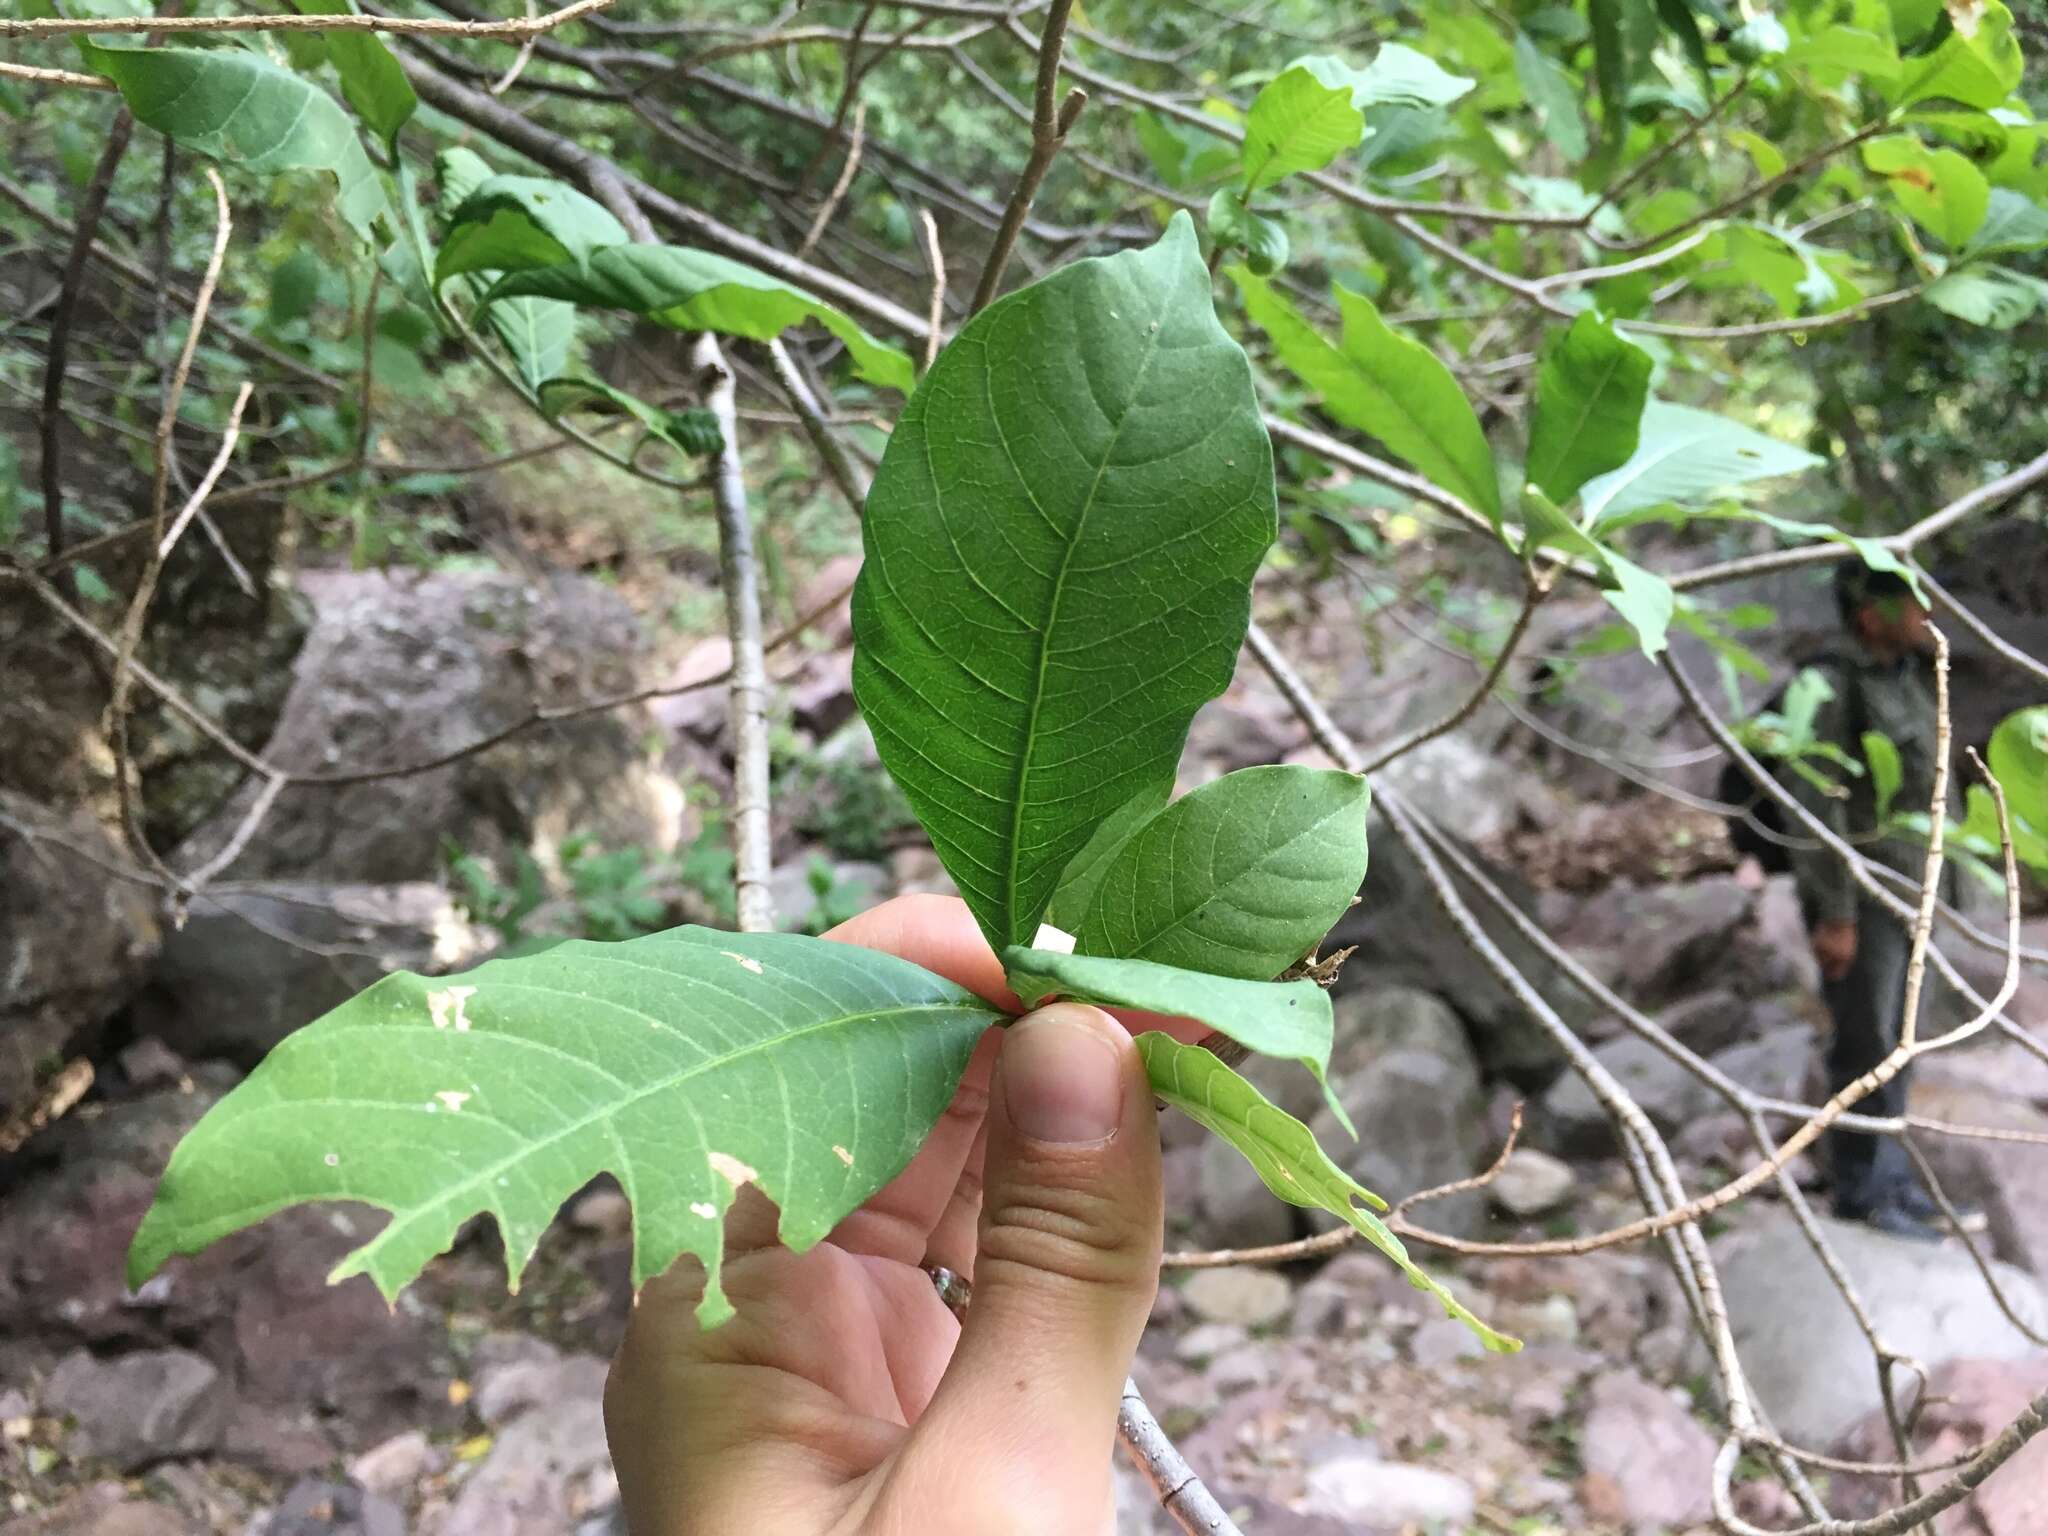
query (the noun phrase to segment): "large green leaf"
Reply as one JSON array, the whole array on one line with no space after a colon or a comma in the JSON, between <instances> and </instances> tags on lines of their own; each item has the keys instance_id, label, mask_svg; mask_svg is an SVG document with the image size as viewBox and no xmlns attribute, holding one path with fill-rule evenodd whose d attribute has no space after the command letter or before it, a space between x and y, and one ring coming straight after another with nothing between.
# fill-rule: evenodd
<instances>
[{"instance_id":1,"label":"large green leaf","mask_svg":"<svg viewBox=\"0 0 2048 1536\"><path fill-rule=\"evenodd\" d=\"M1996 265L1961 269L1948 273L1926 289L1924 297L1939 309L1964 321L1994 329L2010 329L2030 318L2048 297L2048 281Z\"/></svg>"},{"instance_id":2,"label":"large green leaf","mask_svg":"<svg viewBox=\"0 0 2048 1536\"><path fill-rule=\"evenodd\" d=\"M2005 791L2010 813L2026 822L2040 834L2048 834L2048 706L2038 706L2011 713L1993 732L1988 751L1988 765Z\"/></svg>"},{"instance_id":3,"label":"large green leaf","mask_svg":"<svg viewBox=\"0 0 2048 1536\"><path fill-rule=\"evenodd\" d=\"M1964 260L1988 254L2017 253L2048 247L2048 210L2021 194L2006 188L1996 187L1990 189L1986 217L1960 254Z\"/></svg>"},{"instance_id":4,"label":"large green leaf","mask_svg":"<svg viewBox=\"0 0 2048 1536\"><path fill-rule=\"evenodd\" d=\"M2025 66L2010 11L1997 0L1987 0L1970 10L1967 25L1959 24L1931 53L1910 62L1902 76L1897 105L1904 107L1926 99L1946 99L1984 110L2000 106L2019 85Z\"/></svg>"},{"instance_id":5,"label":"large green leaf","mask_svg":"<svg viewBox=\"0 0 2048 1536\"><path fill-rule=\"evenodd\" d=\"M1257 1089L1206 1049L1182 1044L1160 1031L1141 1033L1136 1042L1155 1094L1240 1150L1273 1194L1294 1205L1325 1210L1344 1219L1401 1268L1415 1287L1434 1296L1449 1315L1468 1326L1488 1350L1506 1353L1520 1349L1519 1342L1488 1327L1435 1279L1413 1262L1402 1243L1373 1212L1386 1204L1329 1160L1305 1125L1271 1104Z\"/></svg>"},{"instance_id":6,"label":"large green leaf","mask_svg":"<svg viewBox=\"0 0 2048 1536\"><path fill-rule=\"evenodd\" d=\"M1064 869L1103 820L1175 770L1194 711L1228 684L1249 621L1249 582L1278 528L1271 455L1244 354L1218 324L1191 219L1180 213L1153 247L1075 263L983 310L947 348L901 415L870 493L863 532L866 558L853 599L856 692L881 754L995 947L1029 940Z\"/></svg>"},{"instance_id":7,"label":"large green leaf","mask_svg":"<svg viewBox=\"0 0 2048 1536\"><path fill-rule=\"evenodd\" d=\"M1360 775L1278 764L1236 771L1197 788L1142 825L1111 857L1075 937L1080 953L1137 959L1249 980L1268 980L1308 953L1347 910L1366 874L1369 788Z\"/></svg>"},{"instance_id":8,"label":"large green leaf","mask_svg":"<svg viewBox=\"0 0 2048 1536\"><path fill-rule=\"evenodd\" d=\"M1008 982L1028 1009L1055 997L1197 1021L1260 1054L1299 1061L1323 1088L1332 1113L1354 1134L1346 1111L1331 1090L1326 1074L1335 1031L1329 995L1313 981L1251 981L1211 975L1146 961L1011 947L1002 956Z\"/></svg>"},{"instance_id":9,"label":"large green leaf","mask_svg":"<svg viewBox=\"0 0 2048 1536\"><path fill-rule=\"evenodd\" d=\"M365 241L377 242L379 222L390 222L390 208L382 183L346 112L332 97L296 75L250 52L156 47L136 49L104 47L80 37L77 45L88 66L113 80L137 120L200 153L262 173L295 170L325 171L337 179L339 212Z\"/></svg>"},{"instance_id":10,"label":"large green leaf","mask_svg":"<svg viewBox=\"0 0 2048 1536\"><path fill-rule=\"evenodd\" d=\"M1540 355L1526 471L1528 480L1561 505L1589 479L1623 466L1636 451L1653 362L1646 352L1617 335L1608 321L1589 311L1578 316L1568 329L1552 333Z\"/></svg>"},{"instance_id":11,"label":"large green leaf","mask_svg":"<svg viewBox=\"0 0 2048 1536\"><path fill-rule=\"evenodd\" d=\"M326 34L284 34L288 36L324 37L327 56L335 66L346 98L364 122L395 154L398 133L418 108L417 96L394 55L375 34L359 31L337 31ZM351 0L291 0L301 14L348 15L357 14Z\"/></svg>"},{"instance_id":12,"label":"large green leaf","mask_svg":"<svg viewBox=\"0 0 2048 1536\"><path fill-rule=\"evenodd\" d=\"M1234 267L1228 272L1240 290L1248 315L1271 339L1281 362L1321 396L1324 409L1337 421L1378 438L1391 452L1498 523L1501 513L1498 478L1490 447L1467 399L1447 367L1425 345L1391 331L1368 299L1341 288L1336 291L1343 319L1342 346L1334 345L1312 326L1288 299L1246 268Z\"/></svg>"},{"instance_id":13,"label":"large green leaf","mask_svg":"<svg viewBox=\"0 0 2048 1536\"><path fill-rule=\"evenodd\" d=\"M1690 504L1758 480L1803 471L1826 462L1821 457L1723 417L1658 400L1649 400L1643 408L1638 446L1626 463L1585 483L1580 490L1581 504L1597 531L1606 532L1626 515L1668 503Z\"/></svg>"},{"instance_id":14,"label":"large green leaf","mask_svg":"<svg viewBox=\"0 0 2048 1536\"><path fill-rule=\"evenodd\" d=\"M1962 247L1986 220L1991 189L1984 175L1970 160L1954 149L1929 147L1912 135L1898 134L1874 139L1863 145L1863 158L1869 169L1885 179L1899 205L1915 222L1953 249Z\"/></svg>"},{"instance_id":15,"label":"large green leaf","mask_svg":"<svg viewBox=\"0 0 2048 1536\"><path fill-rule=\"evenodd\" d=\"M563 374L569 364L576 333L576 307L557 300L522 297L491 304L485 317L506 348L523 383L537 395L545 384Z\"/></svg>"},{"instance_id":16,"label":"large green leaf","mask_svg":"<svg viewBox=\"0 0 2048 1536\"><path fill-rule=\"evenodd\" d=\"M607 208L572 187L553 179L512 175L490 175L469 191L453 212L436 263L436 283L463 272L512 272L567 264L584 267L598 250L630 244L630 234Z\"/></svg>"},{"instance_id":17,"label":"large green leaf","mask_svg":"<svg viewBox=\"0 0 2048 1536\"><path fill-rule=\"evenodd\" d=\"M908 393L915 387L915 370L907 355L874 339L841 312L777 278L715 253L661 245L623 245L595 251L584 260L508 273L491 289L491 299L522 294L554 298L585 306L621 309L643 315L676 330L708 330L756 340L770 339L807 319L816 319L846 345L856 372L869 381Z\"/></svg>"},{"instance_id":18,"label":"large green leaf","mask_svg":"<svg viewBox=\"0 0 2048 1536\"><path fill-rule=\"evenodd\" d=\"M495 960L454 979L394 974L287 1039L179 1144L129 1255L130 1282L291 1204L355 1200L390 1212L393 1219L335 1269L334 1279L366 1273L389 1298L451 1244L463 1222L486 1212L497 1219L514 1284L560 1204L600 1171L614 1173L635 1208L634 1283L694 1254L709 1275L698 1317L709 1325L731 1313L718 1282L724 1215L742 1184L753 1183L779 1205L782 1241L806 1249L904 1167L949 1101L976 1041L997 1016L987 1003L903 960L863 949L795 936L682 928L613 945L573 940L522 958Z\"/></svg>"},{"instance_id":19,"label":"large green leaf","mask_svg":"<svg viewBox=\"0 0 2048 1536\"><path fill-rule=\"evenodd\" d=\"M1309 69L1299 66L1288 69L1261 89L1246 117L1243 155L1245 192L1254 194L1297 172L1321 169L1342 153L1359 145L1365 134L1365 122L1348 86L1327 86Z\"/></svg>"}]
</instances>

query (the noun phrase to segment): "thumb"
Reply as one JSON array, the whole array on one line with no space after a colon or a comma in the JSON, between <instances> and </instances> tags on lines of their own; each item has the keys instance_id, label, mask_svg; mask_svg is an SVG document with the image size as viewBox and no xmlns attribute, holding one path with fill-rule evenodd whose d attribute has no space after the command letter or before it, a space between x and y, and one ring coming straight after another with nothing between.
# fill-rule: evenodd
<instances>
[{"instance_id":1,"label":"thumb","mask_svg":"<svg viewBox=\"0 0 2048 1536\"><path fill-rule=\"evenodd\" d=\"M981 1479L998 1470L1042 1502L1049 1495L1076 1495L1082 1508L1106 1508L1115 1422L1125 1381L1156 1292L1162 1228L1161 1162L1154 1102L1133 1040L1121 1025L1097 1008L1062 1002L1026 1015L1008 1027L991 1086L983 1204L970 1305L953 1359L907 1450L941 1469L973 1469Z\"/></svg>"}]
</instances>

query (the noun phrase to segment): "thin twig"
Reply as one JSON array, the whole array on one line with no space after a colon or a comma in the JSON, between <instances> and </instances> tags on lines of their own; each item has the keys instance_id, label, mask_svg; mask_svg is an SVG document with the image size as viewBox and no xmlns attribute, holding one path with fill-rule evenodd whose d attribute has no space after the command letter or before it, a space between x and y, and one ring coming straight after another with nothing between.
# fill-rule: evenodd
<instances>
[{"instance_id":1,"label":"thin twig","mask_svg":"<svg viewBox=\"0 0 2048 1536\"><path fill-rule=\"evenodd\" d=\"M1900 1046L1910 1051L1917 1041L1919 1008L1943 862L1943 845L1947 820L1951 732L1949 697L1949 645L1939 628L1928 627L1935 647L1936 732L1929 811L1929 830L1917 908L1913 921L1900 1028Z\"/></svg>"},{"instance_id":2,"label":"thin twig","mask_svg":"<svg viewBox=\"0 0 2048 1536\"><path fill-rule=\"evenodd\" d=\"M39 67L0 61L0 76L76 88L108 92L118 91L118 86L112 81L103 77L59 69Z\"/></svg>"},{"instance_id":3,"label":"thin twig","mask_svg":"<svg viewBox=\"0 0 2048 1536\"><path fill-rule=\"evenodd\" d=\"M1045 175L1088 98L1079 88L1070 91L1062 102L1057 96L1066 29L1074 0L1051 0L1038 48L1039 64L1035 95L1031 149L984 264L970 309L977 313L994 299L1021 229Z\"/></svg>"},{"instance_id":4,"label":"thin twig","mask_svg":"<svg viewBox=\"0 0 2048 1536\"><path fill-rule=\"evenodd\" d=\"M931 274L931 289L927 331L922 362L923 371L929 371L937 357L944 331L944 306L947 284L947 272L936 219L928 208L920 207L919 212Z\"/></svg>"},{"instance_id":5,"label":"thin twig","mask_svg":"<svg viewBox=\"0 0 2048 1536\"><path fill-rule=\"evenodd\" d=\"M730 693L735 759L732 838L734 844L738 926L743 932L769 931L775 924L769 881L772 865L769 787L768 689L764 658L757 568L737 431L735 379L713 334L706 331L697 342L692 359L722 437L714 481L722 581L733 660Z\"/></svg>"},{"instance_id":6,"label":"thin twig","mask_svg":"<svg viewBox=\"0 0 2048 1536\"><path fill-rule=\"evenodd\" d=\"M1189 1536L1241 1536L1240 1530L1171 1441L1150 1410L1134 1380L1127 1378L1118 1414L1117 1431L1119 1441L1154 1493L1162 1509Z\"/></svg>"},{"instance_id":7,"label":"thin twig","mask_svg":"<svg viewBox=\"0 0 2048 1536\"><path fill-rule=\"evenodd\" d=\"M800 259L807 258L823 235L846 195L858 170L863 149L866 117L866 104L863 100L855 108L846 158L831 190L819 209L795 254Z\"/></svg>"},{"instance_id":8,"label":"thin twig","mask_svg":"<svg viewBox=\"0 0 2048 1536\"><path fill-rule=\"evenodd\" d=\"M486 89L492 97L502 97L519 78L532 58L540 39L540 33L534 33L526 38L503 75ZM537 15L537 6L534 0L526 0L526 8L529 19Z\"/></svg>"}]
</instances>

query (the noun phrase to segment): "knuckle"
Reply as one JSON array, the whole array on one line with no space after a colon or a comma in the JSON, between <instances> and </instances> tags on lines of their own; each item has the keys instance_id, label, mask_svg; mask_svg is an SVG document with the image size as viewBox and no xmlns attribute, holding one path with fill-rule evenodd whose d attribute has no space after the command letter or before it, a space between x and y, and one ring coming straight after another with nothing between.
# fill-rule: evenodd
<instances>
[{"instance_id":1,"label":"knuckle","mask_svg":"<svg viewBox=\"0 0 2048 1536\"><path fill-rule=\"evenodd\" d=\"M1120 1200L1102 1192L1070 1184L1004 1188L984 1205L976 1267L978 1283L986 1283L992 1272L1013 1269L1054 1276L1082 1285L1124 1288L1151 1276L1156 1266L1159 1241L1155 1226L1137 1219Z\"/></svg>"}]
</instances>

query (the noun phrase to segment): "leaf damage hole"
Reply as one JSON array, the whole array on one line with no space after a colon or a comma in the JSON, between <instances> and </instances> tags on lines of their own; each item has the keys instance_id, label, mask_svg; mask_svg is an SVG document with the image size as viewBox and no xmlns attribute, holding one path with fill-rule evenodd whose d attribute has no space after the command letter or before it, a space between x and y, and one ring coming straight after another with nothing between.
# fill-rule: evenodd
<instances>
[{"instance_id":1,"label":"leaf damage hole","mask_svg":"<svg viewBox=\"0 0 2048 1536\"><path fill-rule=\"evenodd\" d=\"M432 1021L437 1029L452 1028L458 1032L466 1032L471 1028L465 1012L466 1001L478 992L475 986L454 985L437 992L428 992L426 999Z\"/></svg>"},{"instance_id":2,"label":"leaf damage hole","mask_svg":"<svg viewBox=\"0 0 2048 1536\"><path fill-rule=\"evenodd\" d=\"M850 1168L854 1163L854 1158L851 1152L843 1146L835 1144L832 1148L834 1155L846 1166Z\"/></svg>"},{"instance_id":3,"label":"leaf damage hole","mask_svg":"<svg viewBox=\"0 0 2048 1536\"><path fill-rule=\"evenodd\" d=\"M735 961L745 969L756 975L763 974L763 967L759 961L751 957L732 951L720 951L722 955Z\"/></svg>"},{"instance_id":4,"label":"leaf damage hole","mask_svg":"<svg viewBox=\"0 0 2048 1536\"><path fill-rule=\"evenodd\" d=\"M755 1182L759 1176L757 1170L744 1162L726 1153L714 1150L707 1153L707 1162L710 1168L724 1178L736 1189L747 1183Z\"/></svg>"}]
</instances>

